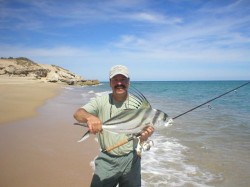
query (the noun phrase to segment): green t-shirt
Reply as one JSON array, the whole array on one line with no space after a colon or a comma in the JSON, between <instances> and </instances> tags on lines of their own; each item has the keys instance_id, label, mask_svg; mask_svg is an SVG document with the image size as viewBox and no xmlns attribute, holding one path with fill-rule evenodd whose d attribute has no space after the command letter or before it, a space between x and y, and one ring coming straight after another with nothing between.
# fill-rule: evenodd
<instances>
[{"instance_id":1,"label":"green t-shirt","mask_svg":"<svg viewBox=\"0 0 250 187\"><path fill-rule=\"evenodd\" d=\"M135 107L134 103L136 103L137 102L133 96L129 95L129 97L123 102L117 102L116 100L112 99L112 94L107 94L102 96L96 97L91 99L89 103L88 103L81 108L85 109L88 112L98 117L103 123L112 117L123 111L125 109L135 109ZM110 147L115 145L120 142L125 140L129 137L132 135L130 135L113 133L103 130L102 132L97 134L98 138L99 144L102 150L104 150ZM137 140L135 140L127 143L120 147L116 148L109 152L110 154L119 156L127 154L135 149L135 148L137 144Z\"/></svg>"}]
</instances>

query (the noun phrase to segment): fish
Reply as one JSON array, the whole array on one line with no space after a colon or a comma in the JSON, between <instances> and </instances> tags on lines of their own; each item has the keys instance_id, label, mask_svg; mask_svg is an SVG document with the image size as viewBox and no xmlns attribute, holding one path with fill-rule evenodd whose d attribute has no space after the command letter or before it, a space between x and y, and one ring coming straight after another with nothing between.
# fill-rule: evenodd
<instances>
[{"instance_id":1,"label":"fish","mask_svg":"<svg viewBox=\"0 0 250 187\"><path fill-rule=\"evenodd\" d=\"M144 128L148 126L152 126L156 129L159 129L160 127L164 127L168 126L168 115L160 110L155 109L151 108L147 108L143 109L127 109L123 111L117 115L104 122L102 125L102 129L110 132L113 133L120 134L118 133L130 134L132 135L140 133ZM85 140L89 137L90 131L87 131L78 142L81 142ZM89 126L85 123L74 123L74 125L78 125L86 127L88 127Z\"/></svg>"},{"instance_id":2,"label":"fish","mask_svg":"<svg viewBox=\"0 0 250 187\"><path fill-rule=\"evenodd\" d=\"M144 128L149 125L151 125L156 128L160 127L165 124L164 123L166 120L168 116L167 114L159 110L151 108L143 108L139 109L134 109L132 110L128 109L111 118L104 123L103 129L106 130L117 133L134 134L135 134L139 132Z\"/></svg>"},{"instance_id":3,"label":"fish","mask_svg":"<svg viewBox=\"0 0 250 187\"><path fill-rule=\"evenodd\" d=\"M167 124L168 115L165 113L159 110L151 108L143 108L141 109L127 109L115 116L106 121L102 124L102 129L110 132L118 134L118 133L131 134L137 134L141 132L146 126L152 126L156 129L158 129L162 127L165 127ZM85 140L89 137L89 131L87 131L78 142L81 142ZM74 123L74 125L78 125L86 127L88 127L86 123Z\"/></svg>"},{"instance_id":4,"label":"fish","mask_svg":"<svg viewBox=\"0 0 250 187\"><path fill-rule=\"evenodd\" d=\"M147 126L152 126L156 129L159 129L161 127L167 126L169 120L168 115L160 110L152 108L152 107L144 95L140 92L134 88L132 91L130 88L130 94L134 97L136 102L134 103L135 109L124 109L123 111L109 119L102 124L102 129L110 132L118 134L119 133L130 134L134 135L139 133ZM89 137L90 131L87 131L78 142L81 142L85 140ZM74 123L74 125L79 125L81 126L88 127L86 123L82 123L76 122L78 123Z\"/></svg>"}]
</instances>

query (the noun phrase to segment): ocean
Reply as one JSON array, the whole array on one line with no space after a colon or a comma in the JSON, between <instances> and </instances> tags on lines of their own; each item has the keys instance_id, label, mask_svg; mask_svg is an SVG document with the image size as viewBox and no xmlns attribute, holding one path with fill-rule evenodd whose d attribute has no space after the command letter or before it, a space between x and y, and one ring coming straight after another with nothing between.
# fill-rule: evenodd
<instances>
[{"instance_id":1,"label":"ocean","mask_svg":"<svg viewBox=\"0 0 250 187\"><path fill-rule=\"evenodd\" d=\"M236 187L234 186L246 187L250 187L250 84L245 86L175 119L172 125L154 133L150 138L154 142L154 146L148 151L142 152L142 186L150 187L183 186L204 186ZM248 81L154 81L150 82L138 81L130 84L143 93L150 103L153 108L159 109L167 113L169 117L173 118L186 111L243 84ZM88 102L90 98L110 92L109 82L103 82L99 86L79 87L67 87L65 90L70 98L69 102L74 105L79 107Z\"/></svg>"}]
</instances>

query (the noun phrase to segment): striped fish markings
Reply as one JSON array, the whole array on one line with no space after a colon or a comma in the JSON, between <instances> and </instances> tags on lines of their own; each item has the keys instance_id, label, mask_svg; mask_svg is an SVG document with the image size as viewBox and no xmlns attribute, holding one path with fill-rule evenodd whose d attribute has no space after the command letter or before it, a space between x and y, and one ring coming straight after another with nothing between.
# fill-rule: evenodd
<instances>
[{"instance_id":1,"label":"striped fish markings","mask_svg":"<svg viewBox=\"0 0 250 187\"><path fill-rule=\"evenodd\" d=\"M132 91L130 88L130 95L135 98L135 103L133 103L133 107L134 105L136 109L126 109L121 112L103 123L102 125L102 129L113 133L136 134L140 133L146 126L151 125L155 128L157 129L161 127L167 126L168 116L167 114L159 110L155 109L152 108L150 104L147 100L144 95L134 88L133 89ZM81 142L85 140L89 137L90 131L87 131L78 142ZM76 125L85 126L83 127L88 127L86 123L73 123Z\"/></svg>"},{"instance_id":2,"label":"striped fish markings","mask_svg":"<svg viewBox=\"0 0 250 187\"><path fill-rule=\"evenodd\" d=\"M154 109L150 107L151 108L133 109L129 109L125 110L112 118L111 118L104 123L103 128L104 129L112 132L119 133L131 134L135 134L139 132L145 127L150 124L154 126L155 128L160 127L164 125L165 124L161 122L165 122L168 116L163 112L159 110Z\"/></svg>"}]
</instances>

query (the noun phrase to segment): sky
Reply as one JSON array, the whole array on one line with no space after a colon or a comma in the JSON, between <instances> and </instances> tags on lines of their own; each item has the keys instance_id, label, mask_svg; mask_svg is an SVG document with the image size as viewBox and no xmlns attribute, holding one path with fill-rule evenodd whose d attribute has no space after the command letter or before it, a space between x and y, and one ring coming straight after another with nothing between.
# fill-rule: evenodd
<instances>
[{"instance_id":1,"label":"sky","mask_svg":"<svg viewBox=\"0 0 250 187\"><path fill-rule=\"evenodd\" d=\"M121 64L128 67L132 81L152 81L159 80L163 81L188 80L250 80L250 0L244 0L38 0L0 0L0 57L26 57L38 63L58 65L87 79L97 79L101 81L107 81L110 68L114 65Z\"/></svg>"}]
</instances>

